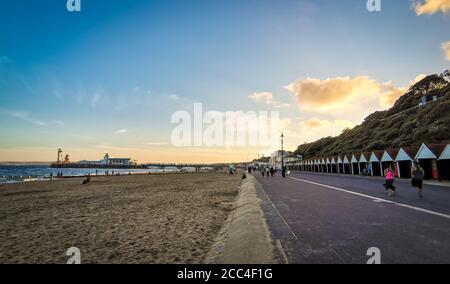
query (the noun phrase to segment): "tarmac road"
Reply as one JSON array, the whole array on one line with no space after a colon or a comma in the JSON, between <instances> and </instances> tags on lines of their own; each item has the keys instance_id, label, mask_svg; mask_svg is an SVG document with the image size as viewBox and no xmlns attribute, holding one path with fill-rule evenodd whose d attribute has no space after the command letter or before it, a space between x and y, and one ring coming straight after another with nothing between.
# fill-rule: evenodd
<instances>
[{"instance_id":1,"label":"tarmac road","mask_svg":"<svg viewBox=\"0 0 450 284\"><path fill-rule=\"evenodd\" d=\"M420 199L408 182L399 182L397 186L399 192L397 197L388 197L384 192L383 181L377 179L321 174L301 173L297 172L284 179L279 176L271 178L262 178L259 172L255 172L258 194L262 201L262 206L271 234L283 251L289 263L350 263L365 264L371 256L366 255L370 247L380 248L381 254L381 263L450 263L450 187L425 185L424 199Z\"/></svg>"}]
</instances>

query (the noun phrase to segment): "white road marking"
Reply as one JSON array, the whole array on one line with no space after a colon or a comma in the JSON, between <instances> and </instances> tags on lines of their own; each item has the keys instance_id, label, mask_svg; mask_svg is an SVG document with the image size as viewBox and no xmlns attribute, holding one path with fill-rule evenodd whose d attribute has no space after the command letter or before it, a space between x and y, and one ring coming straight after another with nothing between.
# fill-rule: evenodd
<instances>
[{"instance_id":1,"label":"white road marking","mask_svg":"<svg viewBox=\"0 0 450 284\"><path fill-rule=\"evenodd\" d=\"M433 215L438 216L445 218L450 219L450 215L429 210L418 207L413 206L384 199L368 195L355 192L336 187L323 184L310 181L293 177L289 178L292 179L303 182L323 187L355 195L362 197L368 198L378 202L385 202L402 207L407 208L421 212L426 213Z\"/></svg>"}]
</instances>

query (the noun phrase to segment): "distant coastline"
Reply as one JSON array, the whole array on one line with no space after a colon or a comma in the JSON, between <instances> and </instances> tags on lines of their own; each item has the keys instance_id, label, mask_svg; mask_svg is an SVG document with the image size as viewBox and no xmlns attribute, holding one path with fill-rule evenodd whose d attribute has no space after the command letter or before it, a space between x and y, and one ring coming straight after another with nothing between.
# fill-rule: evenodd
<instances>
[{"instance_id":1,"label":"distant coastline","mask_svg":"<svg viewBox=\"0 0 450 284\"><path fill-rule=\"evenodd\" d=\"M7 161L3 161L5 162L0 162L0 166L49 166L53 163L51 162L40 162L36 161L26 162L21 162Z\"/></svg>"}]
</instances>

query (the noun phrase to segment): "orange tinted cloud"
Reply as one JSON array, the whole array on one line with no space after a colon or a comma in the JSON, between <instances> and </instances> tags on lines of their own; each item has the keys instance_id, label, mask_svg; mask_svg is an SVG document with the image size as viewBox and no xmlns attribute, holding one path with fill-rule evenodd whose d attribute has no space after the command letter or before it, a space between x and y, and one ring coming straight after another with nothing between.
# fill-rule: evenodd
<instances>
[{"instance_id":1,"label":"orange tinted cloud","mask_svg":"<svg viewBox=\"0 0 450 284\"><path fill-rule=\"evenodd\" d=\"M331 120L315 118L310 118L312 119L303 120L299 122L300 129L300 133L304 140L312 141L328 136L336 136L342 133L343 129L352 128L358 123L352 121L344 120Z\"/></svg>"},{"instance_id":2,"label":"orange tinted cloud","mask_svg":"<svg viewBox=\"0 0 450 284\"><path fill-rule=\"evenodd\" d=\"M446 13L450 11L450 0L425 0L424 2L422 1L417 1L414 3L414 7L416 14L420 16L420 15L427 14L431 15L438 12Z\"/></svg>"},{"instance_id":3,"label":"orange tinted cloud","mask_svg":"<svg viewBox=\"0 0 450 284\"><path fill-rule=\"evenodd\" d=\"M305 120L300 122L300 126L304 128L312 129L319 128L338 128L342 130L346 128L351 128L355 126L355 123L351 121L343 120L324 120L316 118L310 118L312 119Z\"/></svg>"},{"instance_id":4,"label":"orange tinted cloud","mask_svg":"<svg viewBox=\"0 0 450 284\"><path fill-rule=\"evenodd\" d=\"M348 110L361 108L366 109L378 109L380 106L386 108L390 106L405 92L406 88L398 88L389 83L380 83L366 76L352 77L342 77L330 78L323 80L313 78L309 78L302 80L297 80L286 87L294 96L297 103L301 109L307 109L311 111L327 112L331 110Z\"/></svg>"}]
</instances>

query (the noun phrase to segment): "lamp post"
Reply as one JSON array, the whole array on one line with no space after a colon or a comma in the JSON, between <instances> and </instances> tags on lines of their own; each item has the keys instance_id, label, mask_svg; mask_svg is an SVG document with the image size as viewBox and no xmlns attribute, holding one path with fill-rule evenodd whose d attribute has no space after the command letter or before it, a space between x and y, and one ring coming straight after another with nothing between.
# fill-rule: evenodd
<instances>
[{"instance_id":1,"label":"lamp post","mask_svg":"<svg viewBox=\"0 0 450 284\"><path fill-rule=\"evenodd\" d=\"M282 132L281 137L281 167L282 177L285 178L286 176L285 166L284 159L284 135Z\"/></svg>"}]
</instances>

